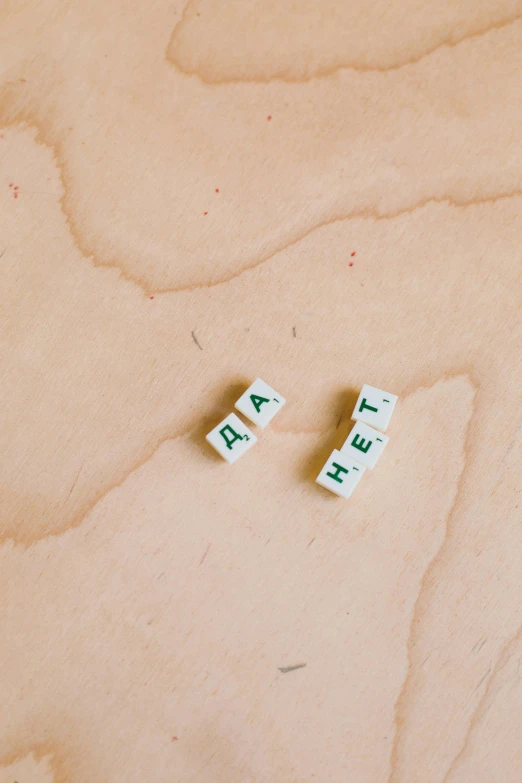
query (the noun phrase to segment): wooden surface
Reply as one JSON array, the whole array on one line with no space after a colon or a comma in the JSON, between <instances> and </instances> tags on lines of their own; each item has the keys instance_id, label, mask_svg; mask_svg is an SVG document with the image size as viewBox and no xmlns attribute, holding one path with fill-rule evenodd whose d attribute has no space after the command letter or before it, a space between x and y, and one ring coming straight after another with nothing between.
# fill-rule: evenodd
<instances>
[{"instance_id":1,"label":"wooden surface","mask_svg":"<svg viewBox=\"0 0 522 783\"><path fill-rule=\"evenodd\" d=\"M3 416L0 431L0 783L519 783L522 779L522 528L521 524L522 400L522 2L518 0L377 0L230 1L104 0L3 0L0 4L0 390ZM386 454L347 503L315 486L315 477L329 452L346 438L356 392L365 381L401 395ZM203 435L229 412L242 390L259 375L286 397L289 403L248 454L231 468L211 452Z\"/></svg>"}]
</instances>

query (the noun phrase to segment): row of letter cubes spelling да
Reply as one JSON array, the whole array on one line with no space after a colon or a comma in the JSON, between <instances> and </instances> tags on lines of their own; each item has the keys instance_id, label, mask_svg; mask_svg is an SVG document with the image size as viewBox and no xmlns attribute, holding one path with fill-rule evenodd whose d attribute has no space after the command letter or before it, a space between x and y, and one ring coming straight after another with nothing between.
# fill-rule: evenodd
<instances>
[{"instance_id":1,"label":"row of letter cubes spelling \u0434\u0430","mask_svg":"<svg viewBox=\"0 0 522 783\"><path fill-rule=\"evenodd\" d=\"M381 455L389 439L384 433L388 426L398 398L394 395L365 384L362 389L351 418L356 422L340 451L334 450L316 480L319 484L342 498L349 498L367 468L373 469Z\"/></svg>"},{"instance_id":2,"label":"row of letter cubes spelling \u0434\u0430","mask_svg":"<svg viewBox=\"0 0 522 783\"><path fill-rule=\"evenodd\" d=\"M235 413L231 413L207 435L206 439L215 450L229 463L233 463L257 442L257 438ZM234 406L256 425L263 429L284 405L286 400L258 377L237 401Z\"/></svg>"}]
</instances>

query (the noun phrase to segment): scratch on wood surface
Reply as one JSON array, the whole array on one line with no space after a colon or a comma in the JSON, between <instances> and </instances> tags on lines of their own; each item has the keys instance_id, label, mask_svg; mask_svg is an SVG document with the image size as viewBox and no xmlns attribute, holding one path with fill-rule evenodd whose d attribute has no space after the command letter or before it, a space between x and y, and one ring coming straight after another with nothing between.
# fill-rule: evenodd
<instances>
[{"instance_id":1,"label":"scratch on wood surface","mask_svg":"<svg viewBox=\"0 0 522 783\"><path fill-rule=\"evenodd\" d=\"M81 465L75 478L72 485L66 500L66 504L69 500L76 485L81 472L83 468L83 465Z\"/></svg>"},{"instance_id":2,"label":"scratch on wood surface","mask_svg":"<svg viewBox=\"0 0 522 783\"><path fill-rule=\"evenodd\" d=\"M472 652L477 653L480 651L486 642L488 637L484 637L481 639L476 643L472 649Z\"/></svg>"},{"instance_id":3,"label":"scratch on wood surface","mask_svg":"<svg viewBox=\"0 0 522 783\"><path fill-rule=\"evenodd\" d=\"M520 432L522 428L522 418L519 422L514 434L510 442L502 459L501 465L503 463L513 448Z\"/></svg>"},{"instance_id":4,"label":"scratch on wood surface","mask_svg":"<svg viewBox=\"0 0 522 783\"><path fill-rule=\"evenodd\" d=\"M486 672L479 681L476 686L474 690L474 693L478 690L480 686L488 676L490 674L491 670L491 665Z\"/></svg>"},{"instance_id":5,"label":"scratch on wood surface","mask_svg":"<svg viewBox=\"0 0 522 783\"><path fill-rule=\"evenodd\" d=\"M191 331L191 333L193 340L197 346L200 350L204 350L203 349L198 340L195 334L195 331Z\"/></svg>"},{"instance_id":6,"label":"scratch on wood surface","mask_svg":"<svg viewBox=\"0 0 522 783\"><path fill-rule=\"evenodd\" d=\"M519 435L522 428L522 418L518 424L512 438L511 439L502 458L498 464L498 472L500 477L496 483L493 487L491 491L491 496L495 495L499 488L501 487L505 472L503 468L504 464L517 441Z\"/></svg>"},{"instance_id":7,"label":"scratch on wood surface","mask_svg":"<svg viewBox=\"0 0 522 783\"><path fill-rule=\"evenodd\" d=\"M295 339L297 335L296 334L296 327L294 325L292 328L293 336Z\"/></svg>"},{"instance_id":8,"label":"scratch on wood surface","mask_svg":"<svg viewBox=\"0 0 522 783\"><path fill-rule=\"evenodd\" d=\"M284 674L306 667L307 663L301 663L295 665L284 667L278 667L280 672Z\"/></svg>"},{"instance_id":9,"label":"scratch on wood surface","mask_svg":"<svg viewBox=\"0 0 522 783\"><path fill-rule=\"evenodd\" d=\"M209 543L209 544L207 547L200 560L199 565L201 565L204 561L206 557L211 546L211 543Z\"/></svg>"}]
</instances>

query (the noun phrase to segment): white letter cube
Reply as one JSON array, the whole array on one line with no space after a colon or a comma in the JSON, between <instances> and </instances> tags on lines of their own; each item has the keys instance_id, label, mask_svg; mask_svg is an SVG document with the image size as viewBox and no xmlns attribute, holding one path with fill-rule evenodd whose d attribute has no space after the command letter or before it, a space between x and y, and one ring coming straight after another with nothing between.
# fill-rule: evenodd
<instances>
[{"instance_id":1,"label":"white letter cube","mask_svg":"<svg viewBox=\"0 0 522 783\"><path fill-rule=\"evenodd\" d=\"M346 499L350 497L352 493L366 469L363 465L355 461L338 450L334 450L317 478L316 482L323 487L329 490L335 494Z\"/></svg>"},{"instance_id":2,"label":"white letter cube","mask_svg":"<svg viewBox=\"0 0 522 783\"><path fill-rule=\"evenodd\" d=\"M397 395L391 394L366 384L363 386L351 418L354 420L363 422L385 433L389 423L393 412L398 399Z\"/></svg>"},{"instance_id":3,"label":"white letter cube","mask_svg":"<svg viewBox=\"0 0 522 783\"><path fill-rule=\"evenodd\" d=\"M212 446L228 463L232 464L247 451L257 442L257 438L239 418L236 414L231 413L209 433L206 435L206 439Z\"/></svg>"},{"instance_id":4,"label":"white letter cube","mask_svg":"<svg viewBox=\"0 0 522 783\"><path fill-rule=\"evenodd\" d=\"M236 408L255 424L262 428L266 426L283 406L286 400L266 383L258 377L238 400L235 404Z\"/></svg>"},{"instance_id":5,"label":"white letter cube","mask_svg":"<svg viewBox=\"0 0 522 783\"><path fill-rule=\"evenodd\" d=\"M375 466L389 440L389 437L365 424L361 422L356 422L347 439L341 448L341 452L371 469Z\"/></svg>"}]
</instances>

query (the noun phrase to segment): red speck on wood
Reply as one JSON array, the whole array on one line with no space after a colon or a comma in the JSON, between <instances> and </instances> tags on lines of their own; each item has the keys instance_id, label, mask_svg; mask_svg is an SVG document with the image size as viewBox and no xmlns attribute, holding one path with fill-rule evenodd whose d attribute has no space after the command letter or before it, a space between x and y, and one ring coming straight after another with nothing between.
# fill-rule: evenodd
<instances>
[{"instance_id":1,"label":"red speck on wood","mask_svg":"<svg viewBox=\"0 0 522 783\"><path fill-rule=\"evenodd\" d=\"M18 196L18 195L15 191L14 196L15 200Z\"/></svg>"},{"instance_id":2,"label":"red speck on wood","mask_svg":"<svg viewBox=\"0 0 522 783\"><path fill-rule=\"evenodd\" d=\"M353 267L354 265L353 261L352 263L351 261L349 264L350 267Z\"/></svg>"},{"instance_id":3,"label":"red speck on wood","mask_svg":"<svg viewBox=\"0 0 522 783\"><path fill-rule=\"evenodd\" d=\"M9 183L9 187L13 187L13 183Z\"/></svg>"},{"instance_id":4,"label":"red speck on wood","mask_svg":"<svg viewBox=\"0 0 522 783\"><path fill-rule=\"evenodd\" d=\"M149 297L151 301L152 300L154 299L154 296L151 296Z\"/></svg>"},{"instance_id":5,"label":"red speck on wood","mask_svg":"<svg viewBox=\"0 0 522 783\"><path fill-rule=\"evenodd\" d=\"M356 253L354 250L351 254L352 258L353 257L357 254Z\"/></svg>"},{"instance_id":6,"label":"red speck on wood","mask_svg":"<svg viewBox=\"0 0 522 783\"><path fill-rule=\"evenodd\" d=\"M172 741L174 741L178 740L178 737L177 736L173 736L172 739Z\"/></svg>"},{"instance_id":7,"label":"red speck on wood","mask_svg":"<svg viewBox=\"0 0 522 783\"><path fill-rule=\"evenodd\" d=\"M217 189L216 187L215 192L218 193L220 192L218 187Z\"/></svg>"},{"instance_id":8,"label":"red speck on wood","mask_svg":"<svg viewBox=\"0 0 522 783\"><path fill-rule=\"evenodd\" d=\"M19 188L19 186L15 186L14 189L16 192Z\"/></svg>"},{"instance_id":9,"label":"red speck on wood","mask_svg":"<svg viewBox=\"0 0 522 783\"><path fill-rule=\"evenodd\" d=\"M206 211L205 210L204 215L208 215L208 211Z\"/></svg>"},{"instance_id":10,"label":"red speck on wood","mask_svg":"<svg viewBox=\"0 0 522 783\"><path fill-rule=\"evenodd\" d=\"M272 115L268 115L267 118L268 122L269 121L272 119Z\"/></svg>"}]
</instances>

